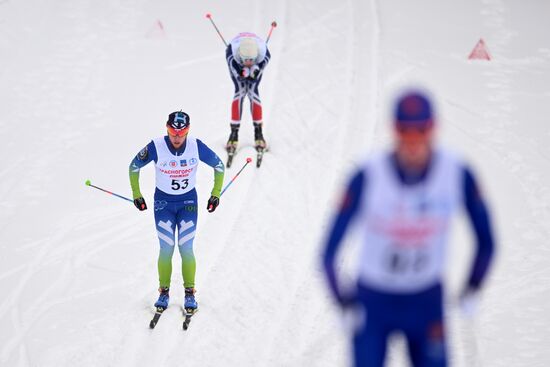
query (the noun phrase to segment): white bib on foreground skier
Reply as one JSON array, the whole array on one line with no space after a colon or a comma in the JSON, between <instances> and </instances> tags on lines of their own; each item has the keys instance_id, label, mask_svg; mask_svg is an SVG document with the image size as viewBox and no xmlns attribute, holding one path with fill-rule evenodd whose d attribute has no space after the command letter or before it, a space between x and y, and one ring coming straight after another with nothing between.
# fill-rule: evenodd
<instances>
[{"instance_id":1,"label":"white bib on foreground skier","mask_svg":"<svg viewBox=\"0 0 550 367\"><path fill-rule=\"evenodd\" d=\"M438 282L442 276L449 223L462 195L462 165L459 160L447 151L440 149L434 152L432 158L432 168L426 181L418 185L406 186L401 183L391 163L390 154L382 154L372 159L366 164L365 173L369 180L363 199L362 211L357 220L361 227L363 243L360 261L359 278L362 283L384 291L412 292L423 289Z\"/></svg>"},{"instance_id":2,"label":"white bib on foreground skier","mask_svg":"<svg viewBox=\"0 0 550 367\"><path fill-rule=\"evenodd\" d=\"M156 165L156 187L160 190L168 194L175 195L187 193L195 188L196 182L196 174L199 161L199 153L196 139L187 135L187 144L182 155L174 155L169 149L164 138L160 137L153 140L157 152L158 158Z\"/></svg>"}]
</instances>

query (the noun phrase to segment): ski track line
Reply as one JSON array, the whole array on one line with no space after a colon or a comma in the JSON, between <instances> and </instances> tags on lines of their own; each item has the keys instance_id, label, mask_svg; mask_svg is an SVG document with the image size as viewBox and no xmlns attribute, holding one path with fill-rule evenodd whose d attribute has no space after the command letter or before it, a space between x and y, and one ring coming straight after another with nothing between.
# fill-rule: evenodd
<instances>
[{"instance_id":1,"label":"ski track line","mask_svg":"<svg viewBox=\"0 0 550 367\"><path fill-rule=\"evenodd\" d=\"M284 305L279 309L287 310L276 315L278 320L272 324L277 325L272 332L271 342L264 353L263 360L266 366L273 356L279 355L279 347L276 336L285 334L286 330L287 320L294 318L294 308L292 305L302 288L302 284L309 282L310 270L315 268L316 263L313 258L306 262L307 266L300 267L301 270L292 278L296 279L294 288L290 290L291 297L285 297ZM345 80L347 85L353 85L353 75L357 69L353 59L353 45L355 38L355 32L348 32L354 36L349 37L346 46L346 65L350 65L352 68L346 68ZM332 146L336 149L335 154L332 154L331 167L336 167L337 157L346 152L346 143L345 138L348 134L342 128L337 131L338 149L333 143ZM347 98L342 110L346 112L340 115L337 126L349 126L351 104L352 98ZM347 10L346 14L349 19L348 26L353 29L352 15L353 13L353 4L351 0L347 2ZM315 249L317 246L313 233L310 232L306 241L313 248L307 253L316 253ZM309 206L316 201L317 193L313 194L306 191L305 193L309 199L308 202ZM307 154L308 160L307 166L314 164L317 159L315 154ZM320 103L317 98L313 98ZM340 12L341 8L337 10Z\"/></svg>"},{"instance_id":2,"label":"ski track line","mask_svg":"<svg viewBox=\"0 0 550 367\"><path fill-rule=\"evenodd\" d=\"M509 143L519 141L519 137L512 132L502 128L502 124L512 124L514 116L507 108L509 101L513 103L514 87L514 81L509 72L509 65L505 63L496 63L492 72L486 74L490 79L486 84L489 93L493 92L489 101L496 104L497 113L486 118L493 130L488 133L491 138L485 140L479 139L478 143L491 150L502 164L508 167L508 172L515 176L525 199L525 205L530 211L529 223L522 222L515 225L520 233L527 233L534 228L540 238L549 238L550 230L548 226L548 216L539 210L541 206L548 208L550 204L549 196L545 194L547 186L538 173L540 167L530 159L525 148L517 148L524 146ZM505 16L510 10L505 6L503 1L495 0L491 1L486 0L483 12L486 26L495 32L492 47L494 54L506 55L510 40L509 28L505 23ZM527 326L531 323L539 323L541 318L545 319L543 314L531 312L513 318ZM518 335L516 354L524 346L532 343L533 332ZM481 364L491 357L483 358L487 353L480 339L476 357L477 363ZM548 248L538 248L545 251L543 255L540 251L537 259L538 265L543 268L545 260L548 260ZM522 261L515 254L514 258L499 260L504 263L507 259L510 264L520 265ZM524 267L516 268L516 272L521 269L525 273L530 273L534 261L529 261L530 269ZM536 293L534 288L525 288L523 291L532 295ZM539 354L543 347L532 348L531 353ZM541 276L538 284L547 284L547 279ZM487 313L486 320L492 318ZM485 344L495 345L494 341ZM494 85L499 85L497 89L493 88ZM512 351L506 351L509 356ZM530 362L534 362L531 355ZM536 284L535 280L530 284Z\"/></svg>"},{"instance_id":3,"label":"ski track line","mask_svg":"<svg viewBox=\"0 0 550 367\"><path fill-rule=\"evenodd\" d=\"M239 224L238 219L249 210L245 206L246 200L239 200L234 197L233 203L238 200L239 206L237 211L232 211L232 226L226 224L227 230L222 231L227 235L221 238L225 238L224 245L219 247L219 250L215 252L212 262L208 261L209 265L205 274L204 285L207 285L213 269L217 268L219 264L223 259L222 256L226 249L233 250L233 244L228 241L229 238L238 237L231 235L236 232L235 227ZM272 86L261 93L268 96L267 104L262 97L263 108L267 111L272 111L273 99L274 94L272 91L276 89L277 85L277 77L280 67L280 57L275 57L273 61L270 61L268 72L272 75ZM241 189L245 196L249 198L255 179L251 178L246 186ZM277 158L272 154L266 154L261 168L251 167L259 173L259 169L265 171L267 160ZM263 12L261 7L256 5L259 3L255 1L255 19L261 18ZM280 34L277 44L284 44L284 36L287 30L283 30ZM242 151L239 151L239 154L244 154L248 151L241 146ZM277 21L281 24L285 24L285 19ZM284 1L284 9L286 9L286 0ZM250 150L254 155L256 150ZM280 47L270 48L271 49L280 49ZM275 37L275 29L272 36ZM241 188L244 183L240 182ZM258 21L255 22L257 28ZM273 41L270 45L272 47Z\"/></svg>"},{"instance_id":4,"label":"ski track line","mask_svg":"<svg viewBox=\"0 0 550 367\"><path fill-rule=\"evenodd\" d=\"M2 360L6 361L9 355L17 346L22 345L24 348L24 338L28 332L45 313L49 312L51 308L74 300L76 298L70 296L58 301L48 301L55 290L62 288L71 289L70 284L74 282L74 278L70 276L82 261L81 259L89 257L90 254L117 243L119 238L124 238L128 236L125 231L119 232L113 229L112 232L120 234L117 235L109 235L109 240L104 245L95 247L87 247L91 250L79 252L72 261L65 261L57 277L40 295L29 309L23 311L27 314L32 315L24 326L21 319L19 307L15 306L23 290L31 277L38 273L45 267L50 265L53 261L44 258L50 253L50 248L55 245L56 249L60 246L65 249L71 248L72 242L64 246L58 243L64 243L55 239L61 239L74 230L73 226L64 225L65 230L58 233L57 238L47 242L48 244L43 247L47 250L41 252L40 260L35 260L33 266L34 271L27 274L21 282L17 293L13 296L11 302L5 302L0 309L7 307L12 306L11 319L16 327L16 331L10 340L5 346L2 352ZM63 259L54 259L54 262L58 262ZM69 278L69 284L64 284ZM88 291L86 295L93 294ZM69 222L75 219L70 218Z\"/></svg>"},{"instance_id":5,"label":"ski track line","mask_svg":"<svg viewBox=\"0 0 550 367\"><path fill-rule=\"evenodd\" d=\"M367 22L373 26L371 27L372 43L370 48L371 62L370 74L368 80L355 77L353 87L354 92L350 97L352 100L351 116L351 121L359 121L359 123L364 123L364 105L365 98L368 98L370 108L367 108L367 116L371 116L369 121L365 121L370 128L363 134L358 134L354 128L347 129L344 135L344 143L352 141L357 141L359 145L364 145L364 140L368 141L367 146L371 148L371 143L375 128L377 124L378 81L377 76L378 72L377 55L379 31L376 3L372 0L370 4L373 22ZM328 346L333 344L330 340L331 332L327 335L322 335L323 329L317 325L315 335L311 340L316 340L305 347L305 355L309 354L318 356L318 351L323 351L326 353L330 353ZM353 19L353 38L349 40L348 46L353 50L354 41L362 37L358 37L361 33L356 25L364 23L361 17L367 15L358 9L352 3L350 7ZM364 65L363 60L364 56L361 52L352 56L350 65L353 65L353 75L357 74L357 71L362 69ZM370 87L370 95L365 95L361 92L365 84ZM312 281L305 279L304 283L312 283ZM335 312L334 315L339 318L339 314ZM358 16L359 22L354 19ZM320 315L321 320L323 315Z\"/></svg>"},{"instance_id":6,"label":"ski track line","mask_svg":"<svg viewBox=\"0 0 550 367\"><path fill-rule=\"evenodd\" d=\"M296 259L300 258L302 264L305 260L305 266L299 266L297 271L293 276L294 281L291 288L287 288L288 294L282 300L282 305L278 308L285 311L277 313L270 325L270 343L264 349L262 353L262 357L257 359L265 366L271 365L271 361L273 357L278 355L280 350L277 336L286 334L287 328L287 320L295 316L293 304L303 284L308 282L311 272L317 259L303 258L305 256L309 257L312 253L316 253L317 241L315 232L309 232L301 242L306 245L309 244L310 249L307 251L302 251L302 257L298 254L293 254L292 258ZM317 202L318 192L312 193L306 188L314 186L316 178L311 175L307 175L309 184L301 186L301 197L307 198L307 216L311 216L311 206ZM303 163L304 168L317 166L318 158L316 154L316 147L308 145L305 152L306 162ZM347 122L350 120L350 112L351 99L347 98L344 102L345 104L343 108L344 113L339 116L338 125L343 126L348 126ZM346 46L347 50L346 55L347 64L352 66L353 50L353 40L348 40ZM319 103L323 110L329 110L317 96L306 88L304 89L310 100ZM317 125L316 121L323 121L324 114L319 111L315 119L308 119L308 122L303 130L307 132L309 125ZM346 151L345 132L340 128L338 135L339 146L342 151ZM353 76L355 68L346 72L345 79L347 84L351 85L353 81ZM350 18L353 12L351 4L348 2L347 13ZM340 154L333 154L331 167L335 166L336 158ZM346 7L340 7L336 10L339 14ZM293 106L295 110L299 110L294 102ZM351 21L350 23L350 27L354 27ZM329 85L334 82L329 81Z\"/></svg>"},{"instance_id":7,"label":"ski track line","mask_svg":"<svg viewBox=\"0 0 550 367\"><path fill-rule=\"evenodd\" d=\"M210 236L205 236L199 241L202 245L210 245L215 242L215 246L211 246L208 253L205 252L202 256L205 261L199 265L205 269L204 273L203 286L206 290L210 276L215 268L217 268L219 263L223 260L222 256L226 249L231 251L234 245L234 244L230 242L231 234L235 232L235 228L238 224L238 219L242 213L248 211L245 207L245 201L235 197L230 202L235 210L223 212L229 218L225 218L223 227L219 228L215 231L216 236L214 241L208 241ZM239 191L248 192L253 183L253 179L248 179L246 184L244 181L239 182ZM208 228L207 222L203 230ZM242 180L244 178L238 177Z\"/></svg>"},{"instance_id":8,"label":"ski track line","mask_svg":"<svg viewBox=\"0 0 550 367\"><path fill-rule=\"evenodd\" d=\"M317 26L323 26L323 28L327 28L325 23L334 21L333 19L337 18L338 13L344 12L346 8L345 4L340 6L337 6L317 17L310 20L303 25L293 29L294 33L299 33L306 29L310 29L309 34L313 34L317 33ZM289 46L285 46L286 51L291 51L293 47L300 48L305 45L310 45L315 42L310 39L305 39L302 43L298 42L297 44ZM323 42L323 40L320 36L318 39L319 42Z\"/></svg>"},{"instance_id":9,"label":"ski track line","mask_svg":"<svg viewBox=\"0 0 550 367\"><path fill-rule=\"evenodd\" d=\"M216 54L193 59L186 61L166 66L165 70L171 71L169 70L174 70L196 64L200 64L206 62L217 60L221 57L220 56L217 52Z\"/></svg>"},{"instance_id":10,"label":"ski track line","mask_svg":"<svg viewBox=\"0 0 550 367\"><path fill-rule=\"evenodd\" d=\"M22 327L19 312L19 307L16 306L19 303L21 295L26 285L33 276L37 274L40 265L49 252L54 243L59 243L61 239L65 237L70 230L70 226L65 225L61 227L62 229L55 234L52 239L44 245L38 255L31 262L30 266L27 267L34 270L25 273L19 282L18 287L14 287L12 293L6 297L6 301L0 306L0 313L5 314L7 310L11 308L11 320L15 330L9 342L5 344L0 355L0 360L6 363L12 351L22 340L27 331L32 325L29 323L26 327ZM73 220L69 219L69 223Z\"/></svg>"},{"instance_id":11,"label":"ski track line","mask_svg":"<svg viewBox=\"0 0 550 367\"><path fill-rule=\"evenodd\" d=\"M116 359L116 365L125 366L134 366L143 365L145 360L152 354L156 356L155 363L163 365L166 357L162 360L158 360L158 356L165 356L167 351L162 342L160 348L163 351L158 351L158 339L166 334L162 331L167 329L163 325L165 324L174 325L172 312L175 307L168 308L163 314L158 324L154 330L150 330L147 323L152 319L154 312L153 299L157 294L152 297L153 291L140 287L136 290L141 295L138 297L144 301L144 307L147 311L147 318L143 318L143 312L138 312L129 327L124 328L124 342L122 347L123 353ZM142 278L148 277L148 274L143 274ZM171 338L176 333L172 333ZM176 328L175 331L181 331ZM174 298L173 294L170 299Z\"/></svg>"}]
</instances>

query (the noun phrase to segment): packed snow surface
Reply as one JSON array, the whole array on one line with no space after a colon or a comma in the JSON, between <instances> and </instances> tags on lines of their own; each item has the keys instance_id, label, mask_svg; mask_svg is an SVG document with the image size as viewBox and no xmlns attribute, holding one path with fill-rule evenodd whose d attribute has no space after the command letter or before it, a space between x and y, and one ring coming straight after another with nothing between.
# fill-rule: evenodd
<instances>
[{"instance_id":1,"label":"packed snow surface","mask_svg":"<svg viewBox=\"0 0 550 367\"><path fill-rule=\"evenodd\" d=\"M419 85L431 90L437 107L439 142L461 152L475 168L492 211L498 244L497 258L474 318L466 318L456 308L456 298L467 271L473 245L467 221L456 220L448 255L447 295L449 339L453 366L549 366L550 232L550 127L548 121L550 101L550 1L331 0L278 1L2 0L0 6L0 128L2 165L0 171L0 366L346 366L349 358L346 325L326 290L319 261L322 241L347 175L361 159L391 143L390 115L392 98L403 86ZM212 183L212 170L204 165L198 174L199 226L194 246L197 259L197 296L201 308L186 332L181 329L183 292L176 250L170 306L153 332L148 327L157 293L157 241L152 210L140 213L129 203L84 185L84 180L129 197L128 164L152 138L164 134L164 122L171 111L182 109L191 115L192 132L225 159L224 145L229 133L230 106L233 90L224 59L224 46L205 15L209 11L227 41L243 30L265 37L273 20L279 22L268 45L273 56L260 87L264 110L264 134L271 148L260 169L248 166L222 198L219 208L212 215L205 210ZM241 129L241 149L226 177L226 183L253 152L253 127L246 108ZM403 341L397 337L389 350L389 366L407 366ZM153 166L147 166L141 173L141 189L151 208L154 187ZM483 37L492 59L488 61L466 59L479 39ZM344 264L353 263L352 239L344 255Z\"/></svg>"}]
</instances>

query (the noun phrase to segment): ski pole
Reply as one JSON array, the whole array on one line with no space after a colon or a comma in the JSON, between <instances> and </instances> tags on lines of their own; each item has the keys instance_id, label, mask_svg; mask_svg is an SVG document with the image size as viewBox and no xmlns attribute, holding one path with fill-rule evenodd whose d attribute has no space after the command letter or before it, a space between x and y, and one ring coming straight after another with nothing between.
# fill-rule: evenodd
<instances>
[{"instance_id":1,"label":"ski pole","mask_svg":"<svg viewBox=\"0 0 550 367\"><path fill-rule=\"evenodd\" d=\"M130 199L112 192L99 187L92 184L90 180L86 180L85 183L86 185L97 189L107 193L115 196L133 203L134 201Z\"/></svg>"},{"instance_id":2,"label":"ski pole","mask_svg":"<svg viewBox=\"0 0 550 367\"><path fill-rule=\"evenodd\" d=\"M214 22L210 13L207 13L206 16L206 18L208 18L212 24L222 40L225 46L227 47L228 45L218 28Z\"/></svg>"},{"instance_id":3,"label":"ski pole","mask_svg":"<svg viewBox=\"0 0 550 367\"><path fill-rule=\"evenodd\" d=\"M235 180L244 169L251 161L252 163L252 158L248 157L246 160L246 162L243 166L238 172L231 180L223 189L220 194L220 198L223 194Z\"/></svg>"},{"instance_id":4,"label":"ski pole","mask_svg":"<svg viewBox=\"0 0 550 367\"><path fill-rule=\"evenodd\" d=\"M277 23L278 22L274 21L271 23L271 27L270 29L266 40L266 44L268 43L271 36L272 32L273 31L276 26L277 28Z\"/></svg>"}]
</instances>

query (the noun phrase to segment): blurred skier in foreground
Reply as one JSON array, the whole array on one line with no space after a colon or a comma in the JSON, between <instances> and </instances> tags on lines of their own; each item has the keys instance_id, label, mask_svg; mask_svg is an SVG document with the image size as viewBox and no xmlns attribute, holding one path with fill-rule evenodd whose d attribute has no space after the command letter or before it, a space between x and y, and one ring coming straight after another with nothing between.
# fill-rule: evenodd
<instances>
[{"instance_id":1,"label":"blurred skier in foreground","mask_svg":"<svg viewBox=\"0 0 550 367\"><path fill-rule=\"evenodd\" d=\"M184 308L189 312L194 312L198 306L194 296L196 263L193 248L193 243L197 222L197 193L195 187L199 160L214 168L214 184L207 207L208 212L213 212L219 204L219 199L224 177L224 164L217 155L200 140L188 135L190 127L190 118L185 112L179 111L170 114L166 123L167 135L154 139L137 154L130 164L129 173L135 206L141 211L146 210L147 206L140 191L139 182L139 170L152 161L155 161L156 175L156 188L154 196L154 214L160 246L160 251L158 260L159 288L160 295L155 305L160 312L168 307L172 268L172 255L177 244L182 260L182 273L185 290ZM175 237L177 231L178 235L177 243Z\"/></svg>"},{"instance_id":2,"label":"blurred skier in foreground","mask_svg":"<svg viewBox=\"0 0 550 367\"><path fill-rule=\"evenodd\" d=\"M263 123L262 118L262 106L258 88L262 78L263 72L270 60L271 55L264 40L252 33L239 33L231 42L226 49L226 58L230 73L235 89L231 110L231 132L226 147L229 157L227 166L231 165L232 158L236 151L238 144L238 135L242 113L243 101L248 95L254 128L255 144L256 150L261 151L265 150L266 144L263 134L262 127Z\"/></svg>"},{"instance_id":3,"label":"blurred skier in foreground","mask_svg":"<svg viewBox=\"0 0 550 367\"><path fill-rule=\"evenodd\" d=\"M465 307L475 300L492 261L494 245L488 210L473 173L463 161L447 150L433 146L433 135L435 122L429 98L421 92L411 91L402 95L397 101L394 115L395 145L392 151L379 153L368 160L353 174L348 184L341 204L327 237L323 256L324 266L331 292L341 307L356 307L359 315L353 337L354 366L384 366L388 336L394 332L402 332L407 340L409 356L413 366L447 366L447 353L444 318L442 277L444 270L444 258L451 217L461 206L465 209L472 225L477 247L470 273L461 296L461 304ZM358 279L352 291L346 292L338 281L335 269L335 258L343 237L353 223L358 227L362 240Z\"/></svg>"}]
</instances>

